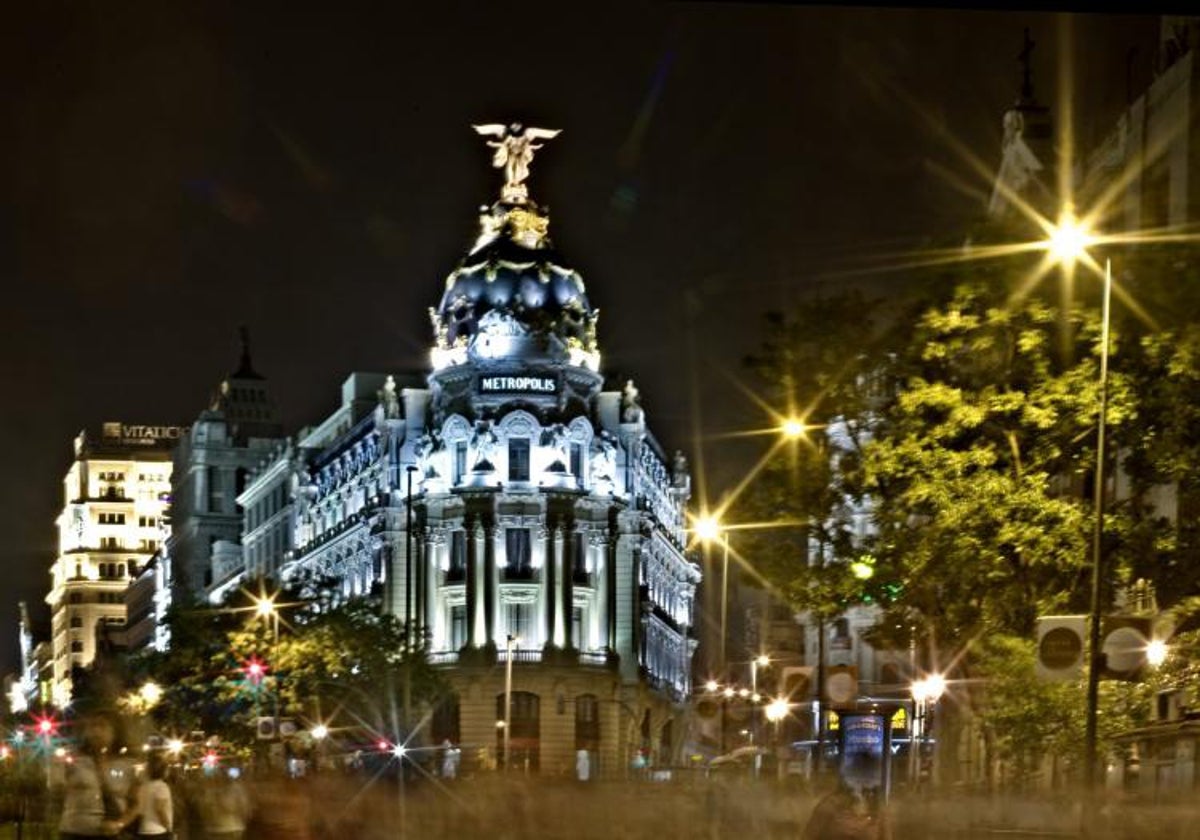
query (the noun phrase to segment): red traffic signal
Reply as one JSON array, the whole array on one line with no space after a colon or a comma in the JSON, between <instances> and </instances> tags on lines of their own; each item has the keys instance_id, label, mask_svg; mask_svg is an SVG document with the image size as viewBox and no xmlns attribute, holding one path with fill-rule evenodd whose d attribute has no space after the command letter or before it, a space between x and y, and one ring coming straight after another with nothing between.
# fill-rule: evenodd
<instances>
[{"instance_id":1,"label":"red traffic signal","mask_svg":"<svg viewBox=\"0 0 1200 840\"><path fill-rule=\"evenodd\" d=\"M51 716L43 716L35 719L35 727L38 734L45 738L49 738L53 736L57 733L58 724Z\"/></svg>"},{"instance_id":2,"label":"red traffic signal","mask_svg":"<svg viewBox=\"0 0 1200 840\"><path fill-rule=\"evenodd\" d=\"M243 670L248 680L255 684L259 683L264 676L267 670L267 665L256 658L252 658L244 665Z\"/></svg>"}]
</instances>

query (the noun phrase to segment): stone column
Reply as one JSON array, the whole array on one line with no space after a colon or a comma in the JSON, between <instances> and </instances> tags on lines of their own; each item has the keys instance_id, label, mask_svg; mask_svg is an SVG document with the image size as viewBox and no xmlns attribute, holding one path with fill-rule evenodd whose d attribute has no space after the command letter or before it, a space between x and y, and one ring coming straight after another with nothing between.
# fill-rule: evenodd
<instances>
[{"instance_id":1,"label":"stone column","mask_svg":"<svg viewBox=\"0 0 1200 840\"><path fill-rule=\"evenodd\" d=\"M448 634L437 631L442 622L442 612L437 597L440 563L443 552L447 551L445 531L439 528L439 534L436 543L431 530L427 525L426 550L423 566L424 570L423 617L427 640L431 642L436 634L438 638L445 639Z\"/></svg>"},{"instance_id":2,"label":"stone column","mask_svg":"<svg viewBox=\"0 0 1200 840\"><path fill-rule=\"evenodd\" d=\"M477 515L469 512L464 519L467 559L467 575L466 602L468 617L468 646L473 647L481 647L486 639L486 627L482 591L484 584L484 576L482 566L482 534Z\"/></svg>"},{"instance_id":3,"label":"stone column","mask_svg":"<svg viewBox=\"0 0 1200 840\"><path fill-rule=\"evenodd\" d=\"M564 649L569 630L565 626L570 620L570 613L564 613L562 601L558 594L563 582L570 574L563 561L563 548L562 544L565 522L557 518L554 528L548 533L547 548L551 555L554 578L549 587L550 601L553 605L554 619L554 630L552 638L556 647Z\"/></svg>"},{"instance_id":4,"label":"stone column","mask_svg":"<svg viewBox=\"0 0 1200 840\"><path fill-rule=\"evenodd\" d=\"M574 618L573 588L575 568L580 559L576 557L577 541L574 523L568 518L560 531L560 554L562 562L561 606L564 618L563 633L563 647L569 649L577 648L580 641L574 638Z\"/></svg>"},{"instance_id":5,"label":"stone column","mask_svg":"<svg viewBox=\"0 0 1200 840\"><path fill-rule=\"evenodd\" d=\"M542 608L545 631L545 644L558 646L558 638L561 627L555 605L554 591L558 574L554 542L557 525L556 516L547 512L543 534L543 561L539 603Z\"/></svg>"},{"instance_id":6,"label":"stone column","mask_svg":"<svg viewBox=\"0 0 1200 840\"><path fill-rule=\"evenodd\" d=\"M489 516L483 525L484 540L483 545L484 589L485 645L494 644L496 631L496 618L498 595L498 571L496 567L495 549L498 529L495 524L494 519Z\"/></svg>"}]
</instances>

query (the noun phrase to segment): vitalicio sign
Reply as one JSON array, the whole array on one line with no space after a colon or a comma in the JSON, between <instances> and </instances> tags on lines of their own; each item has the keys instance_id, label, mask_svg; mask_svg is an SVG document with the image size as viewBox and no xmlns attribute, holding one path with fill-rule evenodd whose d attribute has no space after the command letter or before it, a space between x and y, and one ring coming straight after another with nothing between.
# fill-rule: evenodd
<instances>
[{"instance_id":1,"label":"vitalicio sign","mask_svg":"<svg viewBox=\"0 0 1200 840\"><path fill-rule=\"evenodd\" d=\"M155 445L164 441L172 441L179 438L186 427L180 426L168 426L127 424L117 421L103 422L102 429L103 439L107 442L118 442L123 445Z\"/></svg>"}]
</instances>

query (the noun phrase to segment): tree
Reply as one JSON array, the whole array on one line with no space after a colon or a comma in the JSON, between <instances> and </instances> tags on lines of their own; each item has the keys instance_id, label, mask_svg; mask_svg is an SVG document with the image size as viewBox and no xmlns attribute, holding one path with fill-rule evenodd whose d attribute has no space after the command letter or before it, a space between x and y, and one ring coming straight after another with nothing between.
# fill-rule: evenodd
<instances>
[{"instance_id":1,"label":"tree","mask_svg":"<svg viewBox=\"0 0 1200 840\"><path fill-rule=\"evenodd\" d=\"M291 717L303 724L338 717L346 726L359 726L372 733L397 737L407 726L399 714L401 685L409 679L416 705L433 703L447 690L440 674L427 664L422 647L408 650L400 623L369 600L353 600L328 608L317 602L292 602L285 591L276 600L285 614L277 640L271 620L255 617L252 599L240 594L220 609L192 604L173 609L168 617L172 636L171 651L146 657L139 665L139 673L165 687L163 700L153 712L162 731L218 733L228 742L247 744L254 739L254 719L263 716Z\"/></svg>"}]
</instances>

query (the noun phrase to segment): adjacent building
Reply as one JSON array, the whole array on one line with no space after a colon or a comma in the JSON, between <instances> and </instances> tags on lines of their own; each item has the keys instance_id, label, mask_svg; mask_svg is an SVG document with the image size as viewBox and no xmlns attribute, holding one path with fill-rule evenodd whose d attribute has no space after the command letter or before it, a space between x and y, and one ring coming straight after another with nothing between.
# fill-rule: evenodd
<instances>
[{"instance_id":1,"label":"adjacent building","mask_svg":"<svg viewBox=\"0 0 1200 840\"><path fill-rule=\"evenodd\" d=\"M245 488L248 471L283 440L283 429L266 379L256 372L251 361L248 334L242 329L242 355L238 367L221 381L209 405L180 438L173 454L172 496L170 531L164 562L174 590L187 598L201 600L214 591L224 591L242 578L245 565L242 537L245 521L238 497Z\"/></svg>"},{"instance_id":2,"label":"adjacent building","mask_svg":"<svg viewBox=\"0 0 1200 840\"><path fill-rule=\"evenodd\" d=\"M83 430L74 441L74 459L63 482L64 507L57 521L59 536L58 555L51 569L51 588L46 600L51 610L51 645L53 656L51 692L54 705L65 706L71 697L72 669L90 665L99 648L123 632L126 620L126 589L161 546L164 511L169 501L171 469L170 449L184 432L183 427L106 422L99 430Z\"/></svg>"}]
</instances>

